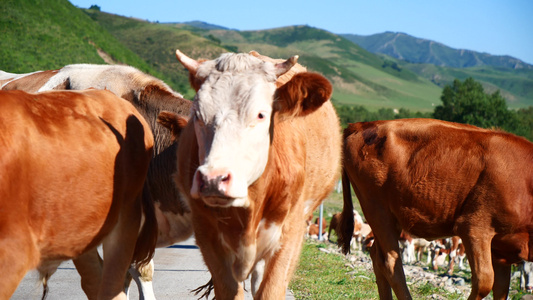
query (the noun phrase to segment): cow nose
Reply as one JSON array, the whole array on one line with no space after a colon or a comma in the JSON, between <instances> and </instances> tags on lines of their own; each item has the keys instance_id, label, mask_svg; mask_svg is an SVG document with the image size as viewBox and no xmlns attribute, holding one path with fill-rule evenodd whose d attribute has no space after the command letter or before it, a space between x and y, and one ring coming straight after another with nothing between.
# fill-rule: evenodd
<instances>
[{"instance_id":1,"label":"cow nose","mask_svg":"<svg viewBox=\"0 0 533 300\"><path fill-rule=\"evenodd\" d=\"M232 181L233 177L230 171L224 170L217 170L206 173L199 170L197 171L195 178L198 189L199 196L210 197L228 197L228 191Z\"/></svg>"}]
</instances>

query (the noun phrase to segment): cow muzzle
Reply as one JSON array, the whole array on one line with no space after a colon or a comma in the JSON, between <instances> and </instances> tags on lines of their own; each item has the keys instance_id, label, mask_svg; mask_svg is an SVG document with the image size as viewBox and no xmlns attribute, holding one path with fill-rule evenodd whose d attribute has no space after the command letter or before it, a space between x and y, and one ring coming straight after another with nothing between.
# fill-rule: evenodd
<instances>
[{"instance_id":1,"label":"cow muzzle","mask_svg":"<svg viewBox=\"0 0 533 300\"><path fill-rule=\"evenodd\" d=\"M229 170L218 170L207 172L199 168L195 173L191 190L191 198L201 199L209 206L222 207L239 206L244 206L247 195L236 195L232 193L232 187L234 184L234 176Z\"/></svg>"}]
</instances>

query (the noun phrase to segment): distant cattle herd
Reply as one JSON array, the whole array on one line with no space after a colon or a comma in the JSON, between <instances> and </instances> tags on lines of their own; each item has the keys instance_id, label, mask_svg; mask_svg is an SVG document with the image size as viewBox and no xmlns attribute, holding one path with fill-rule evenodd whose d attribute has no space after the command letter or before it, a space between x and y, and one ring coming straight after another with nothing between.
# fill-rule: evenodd
<instances>
[{"instance_id":1,"label":"distant cattle herd","mask_svg":"<svg viewBox=\"0 0 533 300\"><path fill-rule=\"evenodd\" d=\"M447 272L452 275L456 262L461 270L468 264L472 272L470 299L482 299L492 291L493 299L508 298L512 264L521 265L526 289L533 290L533 231L533 143L506 132L429 119L413 119L352 123L343 132L330 98L334 89L323 75L306 71L295 56L283 61L256 53L226 53L213 60L194 60L178 50L175 56L188 71L196 95L191 102L158 79L129 66L78 64L59 69L18 74L0 71L0 260L4 278L0 282L0 299L9 299L28 270L38 269L44 285L43 299L48 291L47 282L62 261L72 259L81 277L81 287L89 299L125 299L131 276L140 284L140 294L146 299L155 299L152 283L154 248L168 246L194 236L213 279L205 286L207 296L213 288L216 299L244 299L243 281L251 277L251 293L257 299L285 299L285 292L297 264L304 236L323 236L331 241L333 231L344 254L355 250L370 251L380 299L411 299L401 264L421 261L423 252L433 269L446 263ZM332 216L328 229L325 219L313 219L313 212L333 190L342 177L344 210ZM352 187L362 208L362 215L352 206ZM98 255L97 246L103 245L105 260Z\"/></svg>"}]
</instances>

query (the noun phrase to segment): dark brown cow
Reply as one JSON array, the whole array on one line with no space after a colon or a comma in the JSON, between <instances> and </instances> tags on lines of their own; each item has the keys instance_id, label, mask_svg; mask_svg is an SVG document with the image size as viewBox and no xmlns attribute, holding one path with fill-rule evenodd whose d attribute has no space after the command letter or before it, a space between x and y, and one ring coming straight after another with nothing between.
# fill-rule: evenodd
<instances>
[{"instance_id":1,"label":"dark brown cow","mask_svg":"<svg viewBox=\"0 0 533 300\"><path fill-rule=\"evenodd\" d=\"M108 90L132 103L145 118L153 133L155 141L153 159L150 164L147 180L145 196L154 201L159 230L157 247L165 247L189 238L192 234L192 226L190 218L190 210L174 186L172 176L176 171L176 153L177 145L170 132L157 123L157 116L162 111L170 111L187 117L190 111L191 102L172 90L168 85L158 79L129 66L113 65L74 64L66 66L58 70L42 71L25 74L16 74L0 72L0 78L10 79L1 87L6 90L18 89L30 92L64 89L77 90L92 88ZM100 260L96 251L77 258L74 262L82 278L82 287L90 299L96 297L94 288L99 282L92 282L101 272L98 267ZM153 274L153 266L144 270L130 270L135 279L142 284L140 293L147 298L154 298L153 291L150 284Z\"/></svg>"},{"instance_id":2,"label":"dark brown cow","mask_svg":"<svg viewBox=\"0 0 533 300\"><path fill-rule=\"evenodd\" d=\"M391 286L398 299L409 299L410 295L406 284L399 252L398 238L402 229L416 236L430 240L450 236L458 236L462 239L472 271L472 291L469 299L482 299L492 290L495 299L505 299L508 293L511 268L511 264L523 260L533 260L533 252L531 247L533 230L533 144L525 139L504 132L482 129L472 126L428 119L408 119L404 120L367 122L350 124L344 133L344 162L343 187L345 199L345 207L343 211L343 248L347 252L353 222L351 197L349 186L351 182L367 220L371 226L375 237L375 242L371 252L381 299L392 299Z\"/></svg>"},{"instance_id":3,"label":"dark brown cow","mask_svg":"<svg viewBox=\"0 0 533 300\"><path fill-rule=\"evenodd\" d=\"M147 123L132 105L107 91L90 90L81 92L66 91L29 94L22 91L0 91L0 192L0 266L3 278L0 282L0 299L8 299L28 270L37 268L41 274L47 274L51 270L55 270L61 261L77 257L103 242L105 258L102 283L98 295L100 299L125 298L123 287L124 278L132 260L141 263L147 263L153 255L157 228L152 203L141 198L141 193L152 154L153 138ZM140 235L142 213L145 219Z\"/></svg>"},{"instance_id":4,"label":"dark brown cow","mask_svg":"<svg viewBox=\"0 0 533 300\"><path fill-rule=\"evenodd\" d=\"M276 79L295 64L295 58L279 63L272 63L248 54L225 53L215 60L200 62L189 58L177 51L178 58L190 72L192 84L197 90L191 119L180 135L178 150L178 171L176 179L179 188L187 197L191 208L195 238L211 273L216 299L243 299L242 281L252 275L252 294L259 299L284 299L287 286L298 261L305 230L305 221L334 188L340 164L340 128L338 119L329 98L332 91L331 84L321 75L305 72L298 73L282 86L276 89Z\"/></svg>"}]
</instances>

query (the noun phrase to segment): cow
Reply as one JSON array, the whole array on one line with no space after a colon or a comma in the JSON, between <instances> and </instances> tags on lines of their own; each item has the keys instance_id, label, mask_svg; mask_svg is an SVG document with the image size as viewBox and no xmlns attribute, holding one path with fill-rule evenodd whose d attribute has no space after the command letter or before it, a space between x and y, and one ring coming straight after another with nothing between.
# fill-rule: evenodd
<instances>
[{"instance_id":1,"label":"cow","mask_svg":"<svg viewBox=\"0 0 533 300\"><path fill-rule=\"evenodd\" d=\"M157 116L162 111L168 111L185 116L189 116L191 101L185 99L162 81L131 66L114 65L74 64L65 66L58 70L39 71L26 74L17 74L9 73L4 77L13 79L3 84L2 89L7 90L18 89L30 92L65 89L72 90L78 90L92 88L109 90L118 96L131 102L147 121L155 140L153 158L149 167L145 195L155 203L156 214L159 231L157 237L157 247L166 247L189 238L192 234L192 224L190 218L190 210L174 185L172 177L176 170L176 157L177 141L173 139L172 134L165 128L157 123ZM97 252L91 252L73 260L82 278L82 288L90 299L96 298L94 287L99 285L100 259ZM153 273L153 261L151 266L142 270L130 269L130 273L138 284L141 296L147 299L155 299L151 284Z\"/></svg>"},{"instance_id":2,"label":"cow","mask_svg":"<svg viewBox=\"0 0 533 300\"><path fill-rule=\"evenodd\" d=\"M0 87L4 85L6 83L13 80L18 77L22 76L25 74L8 73L10 72L1 71L0 69Z\"/></svg>"},{"instance_id":3,"label":"cow","mask_svg":"<svg viewBox=\"0 0 533 300\"><path fill-rule=\"evenodd\" d=\"M527 261L523 261L517 264L520 272L520 289L524 290L529 293L533 293L533 262Z\"/></svg>"},{"instance_id":4,"label":"cow","mask_svg":"<svg viewBox=\"0 0 533 300\"><path fill-rule=\"evenodd\" d=\"M319 218L317 217L314 222L313 224L312 220L313 216L311 214L306 222L306 235L305 233L306 238L318 239L319 237L320 229ZM327 222L324 217L323 219L322 217L322 231L321 235L323 239L327 239L328 237L326 230L327 226Z\"/></svg>"},{"instance_id":5,"label":"cow","mask_svg":"<svg viewBox=\"0 0 533 300\"><path fill-rule=\"evenodd\" d=\"M189 72L191 84L197 92L189 122L179 131L177 176L176 183L189 202L196 241L212 277L216 299L244 299L242 282L251 275L252 293L255 298L284 299L287 286L298 261L304 237L306 219L332 191L340 173L341 131L338 118L329 98L333 89L329 81L321 75L304 71L303 67L297 64L297 55L285 61L272 61L255 53L225 53L213 60L200 61L187 57L177 49L176 56ZM293 72L284 83L280 79L290 68Z\"/></svg>"},{"instance_id":6,"label":"cow","mask_svg":"<svg viewBox=\"0 0 533 300\"><path fill-rule=\"evenodd\" d=\"M103 264L102 283L97 291L99 298L125 298L123 291L124 278L131 263L145 264L152 258L155 248L157 229L153 204L141 196L153 149L153 137L148 125L144 119L131 104L108 91L89 90L85 91L57 91L32 94L21 91L0 91L0 151L2 155L0 162L0 266L3 272L3 278L0 282L0 299L9 299L28 270L37 269L43 278L55 270L63 260L75 258L93 249L103 241L103 251L106 259Z\"/></svg>"},{"instance_id":7,"label":"cow","mask_svg":"<svg viewBox=\"0 0 533 300\"><path fill-rule=\"evenodd\" d=\"M450 247L449 250L449 259L447 275L453 275L455 264L458 260L458 266L460 270L465 270L464 261L466 257L465 249L461 239L457 236L452 236L454 237L448 238Z\"/></svg>"},{"instance_id":8,"label":"cow","mask_svg":"<svg viewBox=\"0 0 533 300\"><path fill-rule=\"evenodd\" d=\"M401 252L402 262L407 264L411 264L415 262L415 256L416 258L415 251L414 241L413 237L404 231L402 231L399 238L400 252Z\"/></svg>"},{"instance_id":9,"label":"cow","mask_svg":"<svg viewBox=\"0 0 533 300\"><path fill-rule=\"evenodd\" d=\"M340 223L341 217L341 213L339 212L340 213L335 213L332 217L330 221L328 232L328 239L331 243L332 242L331 237L332 237L331 233L333 230L336 234L338 230L338 224Z\"/></svg>"},{"instance_id":10,"label":"cow","mask_svg":"<svg viewBox=\"0 0 533 300\"><path fill-rule=\"evenodd\" d=\"M364 251L365 249L364 245L364 241L367 235L371 233L371 229L369 225L363 221L361 216L357 210L353 210L354 216L354 227L353 238L351 242L351 246L353 249L360 250ZM337 233L341 218L342 213L337 213L332 216L328 232L328 240L332 243L331 236L331 231L333 230Z\"/></svg>"},{"instance_id":11,"label":"cow","mask_svg":"<svg viewBox=\"0 0 533 300\"><path fill-rule=\"evenodd\" d=\"M415 236L431 240L443 237L459 236L463 242L472 272L472 288L469 299L481 299L493 291L494 299L506 299L509 289L511 264L524 260L533 260L533 254L530 237L533 233L533 144L525 139L502 131L483 129L474 126L430 119L404 119L400 120L352 123L348 125L344 132L343 160L344 164L343 178L344 204L340 245L348 252L353 220L350 183L354 189L365 216L372 228L375 238L371 253L381 299L392 299L391 287L398 299L410 299L399 253L398 238L402 229Z\"/></svg>"}]
</instances>

